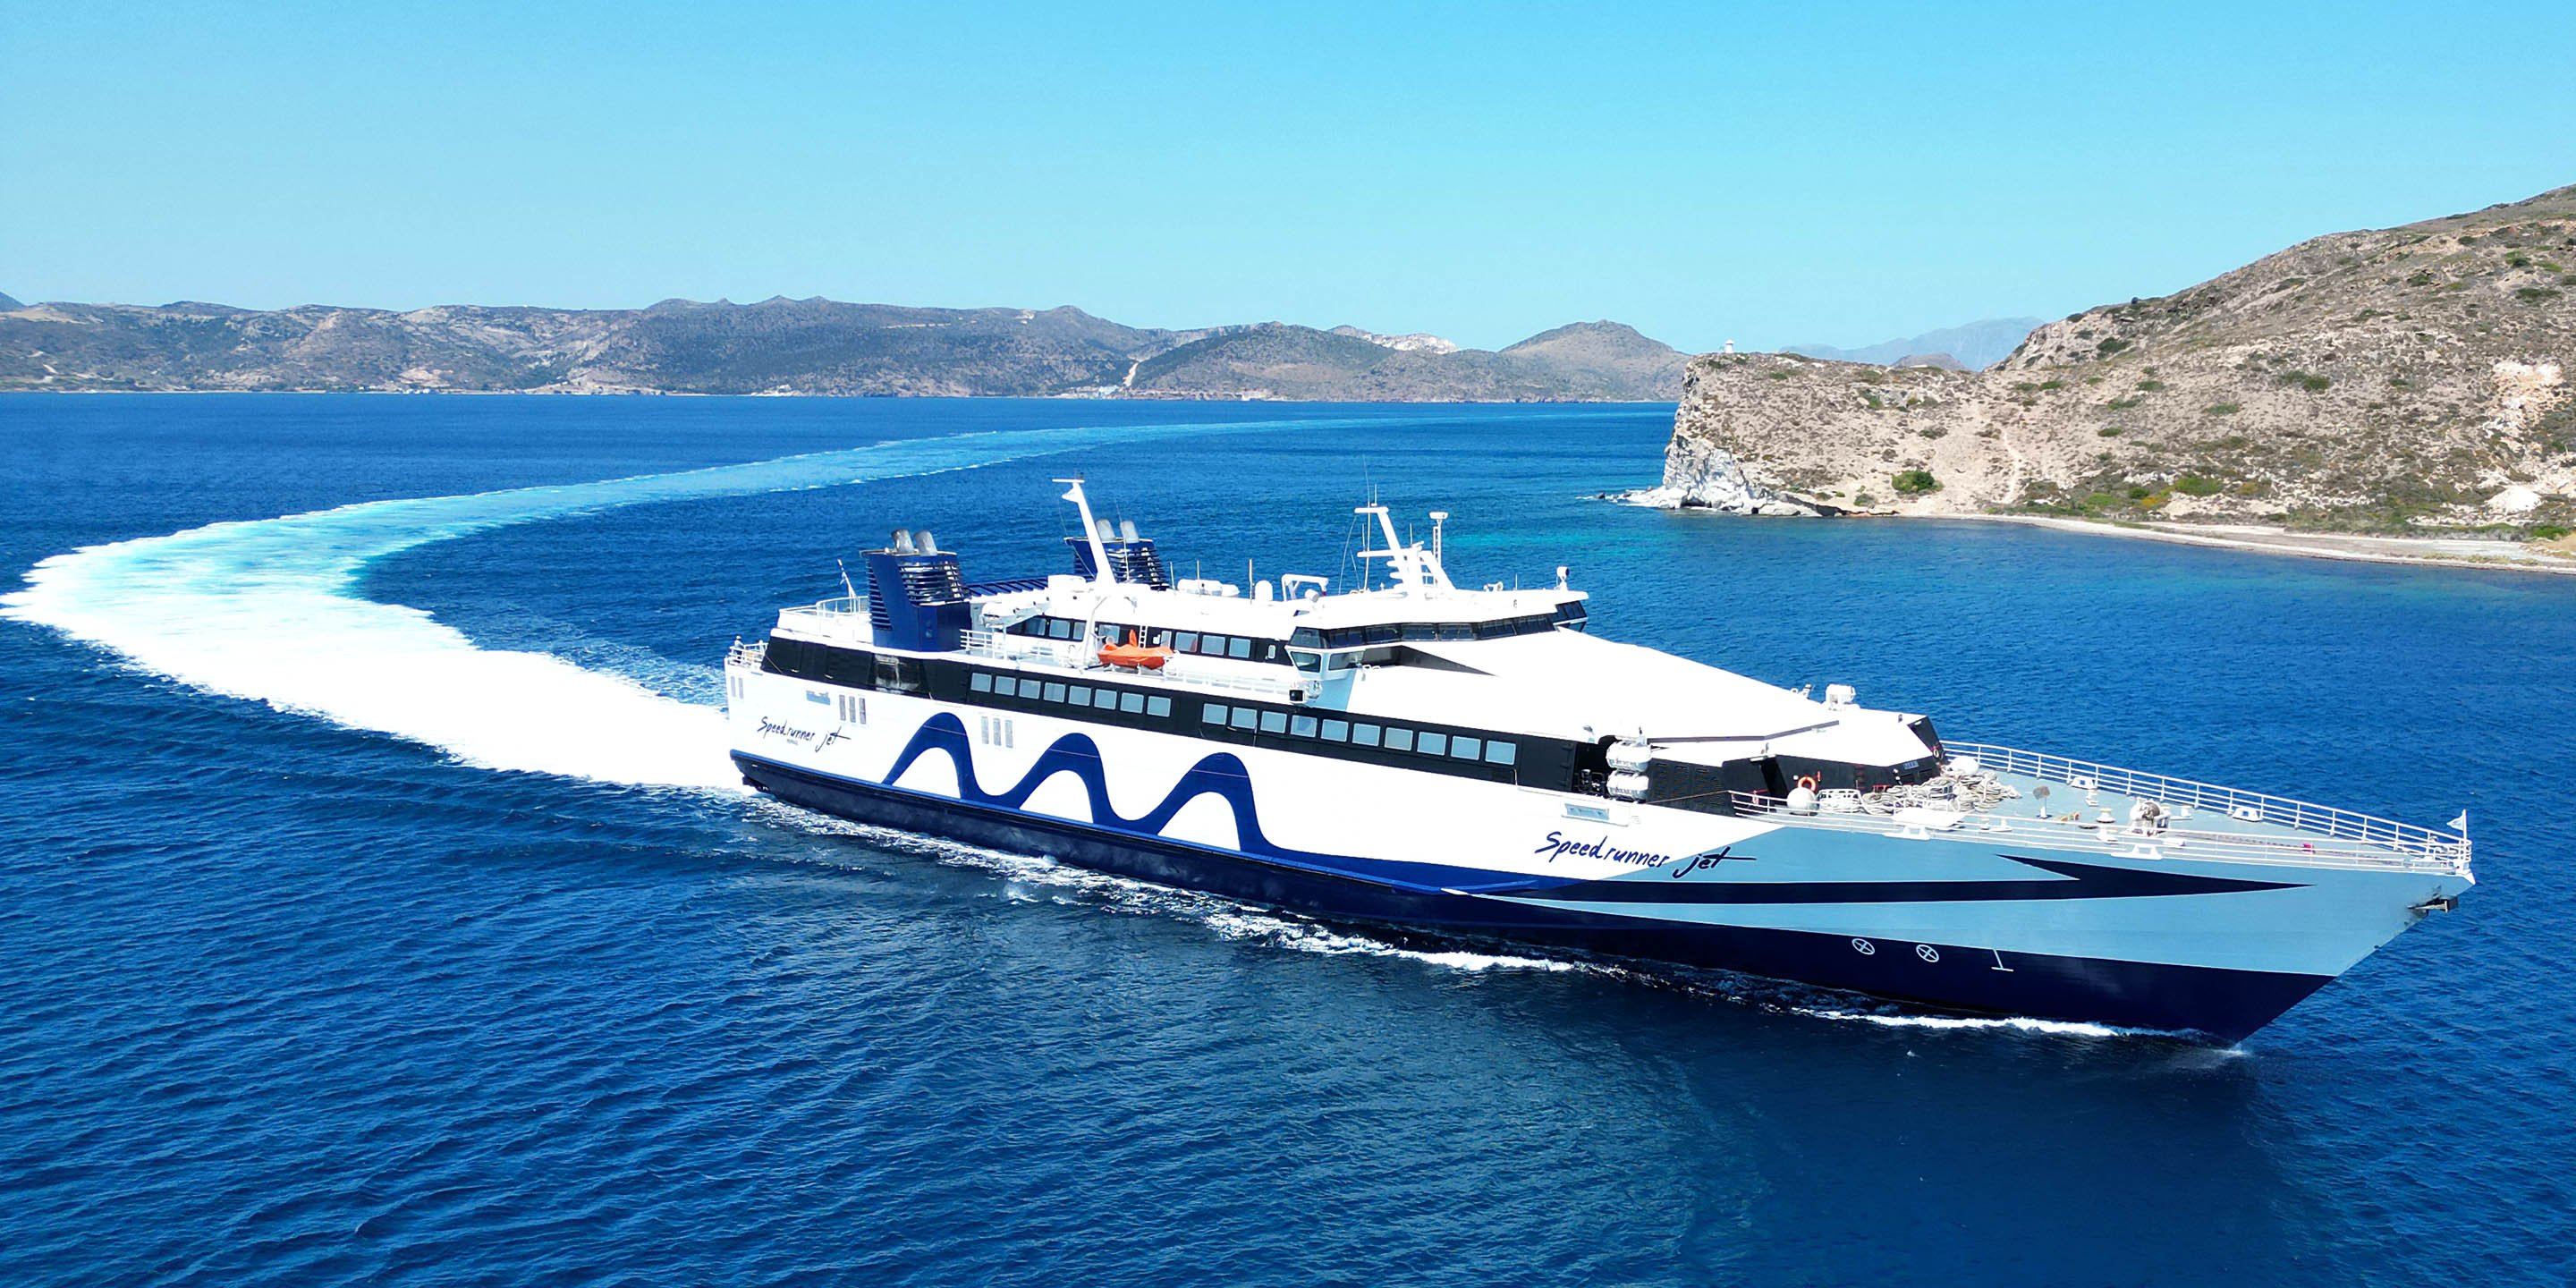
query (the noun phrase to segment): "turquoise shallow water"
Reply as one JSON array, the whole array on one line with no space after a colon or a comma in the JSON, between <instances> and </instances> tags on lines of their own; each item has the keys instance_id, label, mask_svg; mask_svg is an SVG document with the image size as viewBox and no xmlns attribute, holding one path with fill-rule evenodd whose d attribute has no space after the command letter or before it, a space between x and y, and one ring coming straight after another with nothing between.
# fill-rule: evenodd
<instances>
[{"instance_id":1,"label":"turquoise shallow water","mask_svg":"<svg viewBox=\"0 0 2576 1288\"><path fill-rule=\"evenodd\" d=\"M1669 408L1265 408L990 402L308 397L0 398L0 556L14 572L81 547L136 542L49 565L0 631L0 1274L11 1282L1223 1282L2181 1282L2565 1282L2570 1276L2570 876L2576 829L2554 800L2576 722L2576 585L2538 577L2330 565L1972 524L1774 524L1627 510L1585 498L1654 475ZM697 748L722 648L785 603L835 593L833 562L897 524L934 527L977 577L1052 570L1066 525L1045 479L1064 471L1209 572L1335 570L1363 488L1410 512L1447 507L1461 577L1541 580L1562 562L1596 595L1596 628L1788 683L1853 682L1869 701L1934 712L1946 734L2071 751L2437 823L2468 807L2478 823L2480 888L2240 1048L1936 1020L1744 980L1660 980L1481 950L1427 954L1191 896L804 818L721 789ZM141 539L364 502L529 491Z\"/></svg>"}]
</instances>

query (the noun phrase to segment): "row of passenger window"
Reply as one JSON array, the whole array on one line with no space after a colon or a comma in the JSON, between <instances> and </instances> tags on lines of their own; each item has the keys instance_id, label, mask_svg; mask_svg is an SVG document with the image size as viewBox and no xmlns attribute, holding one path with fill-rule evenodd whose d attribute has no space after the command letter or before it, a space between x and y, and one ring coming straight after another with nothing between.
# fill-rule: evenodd
<instances>
[{"instance_id":1,"label":"row of passenger window","mask_svg":"<svg viewBox=\"0 0 2576 1288\"><path fill-rule=\"evenodd\" d=\"M1552 612L1493 621L1466 623L1383 623L1332 629L1300 628L1294 632L1291 644L1295 648L1346 649L1409 642L1469 641L1542 633L1565 626L1581 631L1587 619L1581 601L1567 601Z\"/></svg>"},{"instance_id":2,"label":"row of passenger window","mask_svg":"<svg viewBox=\"0 0 2576 1288\"><path fill-rule=\"evenodd\" d=\"M1158 627L1139 628L1104 621L1099 627L1104 638L1121 643L1132 639L1147 647L1169 647L1180 653L1279 663L1286 660L1282 641L1205 632L1179 631ZM1058 617L1038 617L1012 625L1009 634L1066 640L1080 639L1084 633L1082 622Z\"/></svg>"},{"instance_id":3,"label":"row of passenger window","mask_svg":"<svg viewBox=\"0 0 2576 1288\"><path fill-rule=\"evenodd\" d=\"M1506 766L1516 764L1517 744L1509 741L1457 735L1269 709L1208 703L1202 707L1202 719L1205 724L1423 755Z\"/></svg>"},{"instance_id":4,"label":"row of passenger window","mask_svg":"<svg viewBox=\"0 0 2576 1288\"><path fill-rule=\"evenodd\" d=\"M1171 698L1165 696L1111 688L976 672L970 676L969 686L973 692L1144 715L1167 718L1172 712Z\"/></svg>"}]
</instances>

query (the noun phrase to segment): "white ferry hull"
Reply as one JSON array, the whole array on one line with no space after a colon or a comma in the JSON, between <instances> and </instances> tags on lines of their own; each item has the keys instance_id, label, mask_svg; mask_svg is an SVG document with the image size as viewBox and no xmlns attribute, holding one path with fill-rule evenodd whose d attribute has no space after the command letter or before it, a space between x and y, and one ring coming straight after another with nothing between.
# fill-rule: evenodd
<instances>
[{"instance_id":1,"label":"white ferry hull","mask_svg":"<svg viewBox=\"0 0 2576 1288\"><path fill-rule=\"evenodd\" d=\"M735 758L748 783L786 802L854 820L1007 849L1310 915L1422 934L1497 938L1627 958L1712 967L1952 1009L2209 1034L2229 1042L2250 1034L2410 926L2426 903L2459 895L2466 875L2065 850L2007 832L1904 837L1624 803L1497 782L1365 767L1265 748L835 686L737 664L730 672Z\"/></svg>"}]
</instances>

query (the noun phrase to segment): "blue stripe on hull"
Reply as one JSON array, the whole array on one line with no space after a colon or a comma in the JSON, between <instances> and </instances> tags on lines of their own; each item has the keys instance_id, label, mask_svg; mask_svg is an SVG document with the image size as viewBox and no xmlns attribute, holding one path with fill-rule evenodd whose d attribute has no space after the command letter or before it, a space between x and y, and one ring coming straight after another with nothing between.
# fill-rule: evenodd
<instances>
[{"instance_id":1,"label":"blue stripe on hull","mask_svg":"<svg viewBox=\"0 0 2576 1288\"><path fill-rule=\"evenodd\" d=\"M1611 956L1713 968L1834 988L1945 1009L2167 1030L2196 1030L2230 1042L2247 1036L2328 982L2332 977L2021 954L1998 958L1983 947L1933 944L1938 961L1925 961L1912 942L1878 941L1866 956L1847 937L1798 931L1670 923L1402 888L1149 836L1109 832L1070 821L824 775L737 753L746 782L786 802L853 820L1018 852L1041 854L1089 868L1326 918L1410 931L1544 944Z\"/></svg>"}]
</instances>

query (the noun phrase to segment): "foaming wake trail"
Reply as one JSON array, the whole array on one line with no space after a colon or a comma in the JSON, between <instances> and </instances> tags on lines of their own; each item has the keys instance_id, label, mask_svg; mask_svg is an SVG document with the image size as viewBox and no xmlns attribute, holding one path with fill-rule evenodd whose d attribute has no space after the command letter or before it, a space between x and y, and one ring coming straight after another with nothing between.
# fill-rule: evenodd
<instances>
[{"instance_id":1,"label":"foaming wake trail","mask_svg":"<svg viewBox=\"0 0 2576 1288\"><path fill-rule=\"evenodd\" d=\"M354 588L367 564L412 547L517 524L582 515L629 505L833 486L980 466L1118 442L1256 427L1226 424L1015 431L913 440L745 464L598 482L369 503L263 520L214 524L169 535L92 546L48 558L27 573L27 586L0 600L0 613L109 648L141 667L192 686L423 743L475 766L647 785L736 787L720 712L545 653L485 649L420 609L362 599Z\"/></svg>"}]
</instances>

